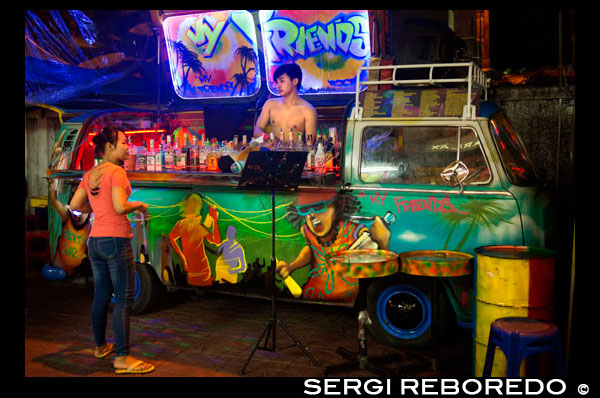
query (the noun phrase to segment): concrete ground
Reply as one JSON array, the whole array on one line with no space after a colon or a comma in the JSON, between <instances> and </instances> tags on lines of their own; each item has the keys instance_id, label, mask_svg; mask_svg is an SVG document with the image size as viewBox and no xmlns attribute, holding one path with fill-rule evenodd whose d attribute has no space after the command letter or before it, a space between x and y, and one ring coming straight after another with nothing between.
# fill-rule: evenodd
<instances>
[{"instance_id":1,"label":"concrete ground","mask_svg":"<svg viewBox=\"0 0 600 398\"><path fill-rule=\"evenodd\" d=\"M132 355L156 365L156 371L143 375L115 375L111 358L100 360L93 357L94 344L89 315L93 293L92 283L83 284L70 281L48 281L41 276L41 267L32 267L25 275L25 378L49 378L65 377L76 378L107 377L111 378L226 377L238 377L243 366L272 313L270 300L210 293L198 294L186 290L166 294L153 312L131 317L131 337ZM334 351L339 345L355 352L358 346L356 312L351 308L277 301L277 314L289 330L321 365L315 367L298 346L287 347L293 342L281 327L277 327L277 351L257 350L247 367L244 377L323 377L324 367L346 361ZM440 370L433 370L428 366L410 366L425 363L417 356L428 351L395 350L377 341L368 333L368 355L400 354L402 360L385 365L390 375L408 377L471 377L472 368L472 343L470 331L455 327L450 329L450 337L442 345ZM335 374L335 377L378 377L369 371L358 369ZM114 341L110 320L107 335L109 341Z\"/></svg>"}]
</instances>

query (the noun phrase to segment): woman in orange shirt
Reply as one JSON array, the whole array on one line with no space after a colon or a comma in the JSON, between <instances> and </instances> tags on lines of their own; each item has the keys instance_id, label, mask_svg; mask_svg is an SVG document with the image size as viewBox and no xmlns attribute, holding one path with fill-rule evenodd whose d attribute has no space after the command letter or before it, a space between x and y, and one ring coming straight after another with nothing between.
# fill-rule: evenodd
<instances>
[{"instance_id":1,"label":"woman in orange shirt","mask_svg":"<svg viewBox=\"0 0 600 398\"><path fill-rule=\"evenodd\" d=\"M70 203L71 210L85 209L87 201L95 215L88 241L88 253L94 277L94 296L91 313L92 325L96 347L94 354L97 358L103 358L116 351L114 365L116 373L146 373L154 370L154 365L138 360L130 355L129 337L130 325L130 312L134 297L135 269L131 240L133 235L127 214L137 211L145 215L149 205L138 201L128 201L132 190L125 170L120 166L128 156L128 148L125 133L113 127L106 127L93 139L96 156L103 159L85 174ZM106 342L107 315L112 292L116 298L112 318L115 344Z\"/></svg>"}]
</instances>

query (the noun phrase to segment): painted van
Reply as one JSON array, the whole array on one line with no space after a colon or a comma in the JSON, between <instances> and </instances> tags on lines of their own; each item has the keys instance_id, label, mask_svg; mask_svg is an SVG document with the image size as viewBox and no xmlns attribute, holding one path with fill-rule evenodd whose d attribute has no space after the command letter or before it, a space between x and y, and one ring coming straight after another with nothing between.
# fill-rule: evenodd
<instances>
[{"instance_id":1,"label":"painted van","mask_svg":"<svg viewBox=\"0 0 600 398\"><path fill-rule=\"evenodd\" d=\"M271 250L272 200L270 192L238 189L239 173L199 171L128 172L132 187L131 200L139 200L149 204L148 217L129 215L134 231L133 245L136 258L137 284L134 313L150 310L164 289L209 289L270 298L273 276L279 299L353 305L358 295L358 280L335 273L324 258L331 252L352 248L378 248L400 253L417 250L446 250L473 253L476 247L495 244L544 246L544 197L536 192L534 171L521 140L500 108L481 99L476 87L486 88L487 82L473 63L455 65L467 71L467 88L426 88L398 80L394 83L410 85L404 88L384 91L361 90L361 86L382 84L377 80L357 82L356 97L343 118L345 128L341 137L340 170L326 173L305 172L297 192L278 192L275 196L275 237L277 266L289 270L292 282L272 273L270 267ZM367 300L372 333L394 348L425 344L431 337L431 283L428 278L400 273L371 279ZM155 112L124 109L99 112L65 122L57 136L55 166L48 175L61 181L57 198L67 204L83 173L93 165L93 149L90 137L106 124L118 122L134 142L171 132L157 128L147 130L144 120L156 120ZM455 276L450 268L443 283L445 293L440 320L444 325L453 320L468 328L472 321L474 275ZM63 229L56 212L49 210L51 243L55 254ZM443 79L430 79L425 83L444 84ZM171 120L184 116L173 114ZM364 67L368 70L385 67Z\"/></svg>"}]
</instances>

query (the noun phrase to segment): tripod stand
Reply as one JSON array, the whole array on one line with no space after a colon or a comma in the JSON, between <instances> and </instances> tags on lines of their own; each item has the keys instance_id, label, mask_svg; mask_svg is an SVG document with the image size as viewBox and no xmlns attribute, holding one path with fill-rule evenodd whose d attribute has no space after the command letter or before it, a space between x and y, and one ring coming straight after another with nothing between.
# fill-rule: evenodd
<instances>
[{"instance_id":1,"label":"tripod stand","mask_svg":"<svg viewBox=\"0 0 600 398\"><path fill-rule=\"evenodd\" d=\"M275 190L282 191L292 191L296 190L303 170L307 152L270 152L251 152L243 170L238 189L249 189L262 190L269 189L271 193L272 225L271 233L272 251L270 270L272 277L272 314L260 336L254 344L248 357L240 372L242 376L246 369L257 349L272 351L277 351L276 329L279 324L292 340L293 344L279 348L283 349L295 346L299 347L315 366L320 366L319 362L309 353L307 349L291 332L277 314L276 303L276 287L275 283L276 267L275 240ZM264 338L264 345L260 348L259 345ZM271 339L271 346L267 345Z\"/></svg>"}]
</instances>

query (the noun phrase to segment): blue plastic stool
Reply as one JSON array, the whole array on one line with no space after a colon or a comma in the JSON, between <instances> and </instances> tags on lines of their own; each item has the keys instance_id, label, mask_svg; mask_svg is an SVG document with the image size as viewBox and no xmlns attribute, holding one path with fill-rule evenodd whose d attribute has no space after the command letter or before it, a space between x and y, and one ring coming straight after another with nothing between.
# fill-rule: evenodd
<instances>
[{"instance_id":1,"label":"blue plastic stool","mask_svg":"<svg viewBox=\"0 0 600 398\"><path fill-rule=\"evenodd\" d=\"M507 359L507 372L506 377L519 377L520 363L529 355L547 352L553 354L554 360L556 377L563 377L563 367L560 340L560 334L557 326L552 323L519 317L508 317L495 320L491 325L485 362L482 377L490 377L495 353L496 346L503 351ZM535 368L528 363L528 373Z\"/></svg>"}]
</instances>

